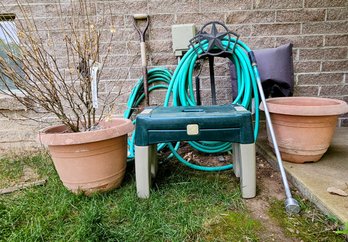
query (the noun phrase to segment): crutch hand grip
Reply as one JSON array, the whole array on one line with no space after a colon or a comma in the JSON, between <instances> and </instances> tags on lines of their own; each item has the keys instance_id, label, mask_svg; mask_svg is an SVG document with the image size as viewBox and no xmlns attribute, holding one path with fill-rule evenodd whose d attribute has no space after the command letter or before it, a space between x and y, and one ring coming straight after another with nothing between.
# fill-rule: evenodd
<instances>
[{"instance_id":1,"label":"crutch hand grip","mask_svg":"<svg viewBox=\"0 0 348 242\"><path fill-rule=\"evenodd\" d=\"M251 62L252 66L257 66L257 62L253 51L249 51L248 54L249 58Z\"/></svg>"}]
</instances>

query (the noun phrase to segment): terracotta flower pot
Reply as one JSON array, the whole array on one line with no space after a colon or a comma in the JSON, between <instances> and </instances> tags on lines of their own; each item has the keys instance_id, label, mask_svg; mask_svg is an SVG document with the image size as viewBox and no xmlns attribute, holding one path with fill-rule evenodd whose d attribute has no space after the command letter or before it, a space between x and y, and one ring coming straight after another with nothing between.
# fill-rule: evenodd
<instances>
[{"instance_id":1,"label":"terracotta flower pot","mask_svg":"<svg viewBox=\"0 0 348 242\"><path fill-rule=\"evenodd\" d=\"M267 103L280 152L283 160L297 163L312 162L318 161L327 150L330 145L336 126L338 115L348 112L348 106L346 102L340 100L314 97L283 97L267 99ZM273 147L272 141L267 127L269 144ZM262 102L259 109L264 110Z\"/></svg>"},{"instance_id":2,"label":"terracotta flower pot","mask_svg":"<svg viewBox=\"0 0 348 242\"><path fill-rule=\"evenodd\" d=\"M104 192L120 186L124 176L126 167L127 147L127 134L133 130L133 125L130 120L121 118L106 122L101 122L102 129L87 132L65 133L66 129L64 125L46 128L39 133L39 139L41 143L47 145L56 169L61 180L66 188L75 193L83 192L87 195L94 192Z\"/></svg>"}]
</instances>

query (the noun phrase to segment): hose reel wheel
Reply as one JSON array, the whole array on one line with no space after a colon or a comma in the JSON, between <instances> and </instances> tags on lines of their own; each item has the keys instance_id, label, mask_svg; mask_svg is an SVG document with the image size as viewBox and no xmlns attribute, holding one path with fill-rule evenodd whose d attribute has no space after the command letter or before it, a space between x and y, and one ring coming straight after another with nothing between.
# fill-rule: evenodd
<instances>
[{"instance_id":1,"label":"hose reel wheel","mask_svg":"<svg viewBox=\"0 0 348 242\"><path fill-rule=\"evenodd\" d=\"M219 56L224 54L228 54L233 55L235 48L235 43L231 49L231 38L236 37L236 44L240 36L234 32L230 31L224 24L218 21L212 21L204 25L195 37L190 40L189 47L193 48L196 53L200 58L204 56ZM208 40L208 47L204 49L203 44ZM223 39L224 40L228 41L227 45L222 43Z\"/></svg>"}]
</instances>

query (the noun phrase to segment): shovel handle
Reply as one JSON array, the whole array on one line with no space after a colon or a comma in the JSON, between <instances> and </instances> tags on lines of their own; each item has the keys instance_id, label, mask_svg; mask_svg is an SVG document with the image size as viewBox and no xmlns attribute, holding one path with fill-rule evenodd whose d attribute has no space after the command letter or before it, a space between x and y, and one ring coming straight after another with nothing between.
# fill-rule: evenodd
<instances>
[{"instance_id":1,"label":"shovel handle","mask_svg":"<svg viewBox=\"0 0 348 242\"><path fill-rule=\"evenodd\" d=\"M149 24L149 16L146 14L134 14L133 17L133 24L139 35L140 39L141 42L145 42L145 34L148 28ZM145 28L141 30L138 26L137 24L137 20L146 20Z\"/></svg>"},{"instance_id":2,"label":"shovel handle","mask_svg":"<svg viewBox=\"0 0 348 242\"><path fill-rule=\"evenodd\" d=\"M149 106L149 96L148 85L147 66L146 52L145 39L145 34L149 26L149 16L146 14L136 14L134 15L133 16L133 24L139 35L140 39L141 57L143 73L143 83L145 98L145 102L146 106ZM145 27L142 29L139 28L136 22L142 20L146 20Z\"/></svg>"}]
</instances>

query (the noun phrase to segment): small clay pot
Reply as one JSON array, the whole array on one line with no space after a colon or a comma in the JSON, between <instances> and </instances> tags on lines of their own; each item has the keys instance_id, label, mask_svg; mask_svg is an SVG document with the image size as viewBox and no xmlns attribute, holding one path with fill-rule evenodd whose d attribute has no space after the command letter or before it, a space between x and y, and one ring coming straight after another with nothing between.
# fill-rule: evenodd
<instances>
[{"instance_id":1,"label":"small clay pot","mask_svg":"<svg viewBox=\"0 0 348 242\"><path fill-rule=\"evenodd\" d=\"M127 119L120 118L107 122L100 122L101 129L93 131L69 133L64 133L67 128L63 125L46 128L39 133L39 139L41 143L47 145L58 174L65 187L75 193L83 192L87 195L96 192L103 192L108 191L120 186L125 174L127 153L127 133L131 132L134 128L132 122Z\"/></svg>"},{"instance_id":2,"label":"small clay pot","mask_svg":"<svg viewBox=\"0 0 348 242\"><path fill-rule=\"evenodd\" d=\"M336 127L337 121L339 115L348 112L348 106L346 102L339 100L326 98L312 97L283 97L267 99L267 105L270 113L275 134L281 155L283 160L297 163L312 162L319 161L330 145ZM273 143L267 126L268 138L269 143L273 148ZM259 109L264 110L262 102Z\"/></svg>"}]
</instances>

